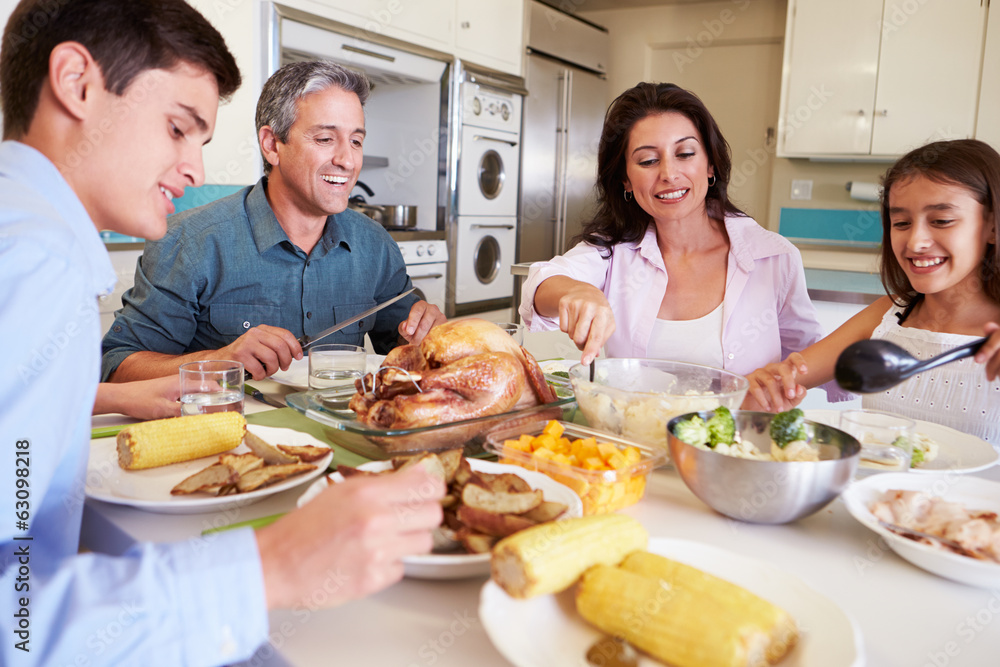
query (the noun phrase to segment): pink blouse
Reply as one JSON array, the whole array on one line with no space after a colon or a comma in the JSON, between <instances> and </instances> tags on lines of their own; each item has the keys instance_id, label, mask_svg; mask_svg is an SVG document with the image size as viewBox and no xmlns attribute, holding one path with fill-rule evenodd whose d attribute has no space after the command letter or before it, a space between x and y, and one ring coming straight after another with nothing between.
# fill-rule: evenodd
<instances>
[{"instance_id":1,"label":"pink blouse","mask_svg":"<svg viewBox=\"0 0 1000 667\"><path fill-rule=\"evenodd\" d=\"M722 341L724 368L742 375L801 350L823 337L815 309L807 293L804 271L799 252L786 238L762 228L750 217L727 217L725 222L730 244L724 300ZM614 247L611 258L602 258L600 248L584 243L578 244L564 255L532 265L523 288L519 313L530 331L559 329L558 318L541 317L534 309L534 295L538 285L549 277L561 275L594 285L604 293L614 312L617 328L606 344L605 353L610 357L646 358L654 323L669 279L656 239L655 226L651 223L643 238L638 243L623 243Z\"/></svg>"}]
</instances>

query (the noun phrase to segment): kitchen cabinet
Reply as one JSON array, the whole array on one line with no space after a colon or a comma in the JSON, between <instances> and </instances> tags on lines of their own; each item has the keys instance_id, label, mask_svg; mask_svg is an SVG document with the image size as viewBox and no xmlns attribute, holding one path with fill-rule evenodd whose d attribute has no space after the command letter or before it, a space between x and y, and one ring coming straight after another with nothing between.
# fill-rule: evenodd
<instances>
[{"instance_id":1,"label":"kitchen cabinet","mask_svg":"<svg viewBox=\"0 0 1000 667\"><path fill-rule=\"evenodd\" d=\"M377 36L383 36L452 55L470 62L506 73L520 75L523 48L524 0L381 0L282 0L280 4L339 22L357 29L358 38L370 40Z\"/></svg>"},{"instance_id":2,"label":"kitchen cabinet","mask_svg":"<svg viewBox=\"0 0 1000 667\"><path fill-rule=\"evenodd\" d=\"M190 4L204 15L223 36L239 67L243 80L242 85L228 102L220 104L212 141L203 148L206 185L250 185L256 182L262 173L262 164L255 128L255 112L257 99L263 83L260 74L260 31L257 14L259 8L252 2L235 3L212 0L187 0Z\"/></svg>"},{"instance_id":3,"label":"kitchen cabinet","mask_svg":"<svg viewBox=\"0 0 1000 667\"><path fill-rule=\"evenodd\" d=\"M779 157L849 158L867 156L890 159L929 141L974 136L987 7L979 0L843 0L834 4L825 0L789 0L781 95Z\"/></svg>"},{"instance_id":4,"label":"kitchen cabinet","mask_svg":"<svg viewBox=\"0 0 1000 667\"><path fill-rule=\"evenodd\" d=\"M1000 150L1000 3L989 15L985 40L983 64L976 133L976 138L988 143L995 149Z\"/></svg>"},{"instance_id":5,"label":"kitchen cabinet","mask_svg":"<svg viewBox=\"0 0 1000 667\"><path fill-rule=\"evenodd\" d=\"M455 0L282 0L282 4L338 21L360 29L359 37L367 39L380 35L451 54L455 39Z\"/></svg>"},{"instance_id":6,"label":"kitchen cabinet","mask_svg":"<svg viewBox=\"0 0 1000 667\"><path fill-rule=\"evenodd\" d=\"M493 0L486 2L479 0L456 0L456 29L454 54L459 58L512 74L520 74L523 48L524 0Z\"/></svg>"}]
</instances>

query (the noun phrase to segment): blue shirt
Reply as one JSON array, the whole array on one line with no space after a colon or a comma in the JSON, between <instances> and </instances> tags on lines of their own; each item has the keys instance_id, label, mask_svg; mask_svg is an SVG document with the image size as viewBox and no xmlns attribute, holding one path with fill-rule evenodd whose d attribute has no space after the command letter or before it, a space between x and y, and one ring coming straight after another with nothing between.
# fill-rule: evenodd
<instances>
[{"instance_id":1,"label":"blue shirt","mask_svg":"<svg viewBox=\"0 0 1000 667\"><path fill-rule=\"evenodd\" d=\"M98 233L84 207L54 165L40 153L22 143L0 143L0 343L7 353L0 356L0 429L4 448L0 497L0 665L145 665L218 664L248 657L267 637L267 615L260 562L253 531L243 529L181 544L141 544L117 557L93 553L77 555L84 499L91 419L100 365L100 330L97 296L112 289L116 277Z\"/></svg>"},{"instance_id":2,"label":"blue shirt","mask_svg":"<svg viewBox=\"0 0 1000 667\"><path fill-rule=\"evenodd\" d=\"M136 270L134 287L124 294L122 308L104 339L103 376L106 380L127 356L140 350L174 355L223 348L260 323L285 328L297 337L316 334L412 287L398 246L380 225L351 209L329 217L322 236L309 255L293 244L280 226L266 198L266 179L255 185L207 205L172 216L164 239L147 243ZM377 353L389 352L399 341L398 327L418 299L413 294L327 338L323 342L362 345L367 332Z\"/></svg>"}]
</instances>

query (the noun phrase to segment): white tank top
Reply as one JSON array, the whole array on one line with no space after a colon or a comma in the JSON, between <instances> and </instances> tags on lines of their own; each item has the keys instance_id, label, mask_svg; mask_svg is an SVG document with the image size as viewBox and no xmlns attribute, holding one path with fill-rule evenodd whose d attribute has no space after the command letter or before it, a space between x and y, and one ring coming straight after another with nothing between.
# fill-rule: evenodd
<instances>
[{"instance_id":1,"label":"white tank top","mask_svg":"<svg viewBox=\"0 0 1000 667\"><path fill-rule=\"evenodd\" d=\"M970 357L913 376L895 387L879 393L863 395L862 407L896 413L912 418L939 423L979 437L1000 449L1000 380L986 381L985 365L975 363ZM936 332L927 330L900 326L895 315L901 308L891 306L870 338L894 342L920 360L928 359L952 348L972 342L980 337Z\"/></svg>"},{"instance_id":2,"label":"white tank top","mask_svg":"<svg viewBox=\"0 0 1000 667\"><path fill-rule=\"evenodd\" d=\"M711 312L701 318L680 321L655 319L650 340L647 346L647 357L698 364L722 368L724 359L722 343L723 317L722 303Z\"/></svg>"}]
</instances>

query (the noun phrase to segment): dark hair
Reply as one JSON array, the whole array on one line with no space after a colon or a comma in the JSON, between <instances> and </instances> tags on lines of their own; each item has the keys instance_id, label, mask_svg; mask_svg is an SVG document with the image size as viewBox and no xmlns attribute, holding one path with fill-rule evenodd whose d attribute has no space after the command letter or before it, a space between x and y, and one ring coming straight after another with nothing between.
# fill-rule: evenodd
<instances>
[{"instance_id":1,"label":"dark hair","mask_svg":"<svg viewBox=\"0 0 1000 667\"><path fill-rule=\"evenodd\" d=\"M297 119L298 101L306 95L335 87L357 95L362 106L366 103L372 86L366 75L329 61L300 61L283 66L267 80L259 97L256 109L255 120L258 133L262 127L269 126L277 139L283 143L288 143L290 128ZM261 148L265 176L270 173L272 166L264 156Z\"/></svg>"},{"instance_id":2,"label":"dark hair","mask_svg":"<svg viewBox=\"0 0 1000 667\"><path fill-rule=\"evenodd\" d=\"M669 82L656 84L643 82L619 95L608 108L599 144L597 184L598 208L593 219L585 225L579 238L595 246L610 248L622 242L634 242L642 238L652 218L633 200L627 202L623 196L623 183L626 178L626 153L631 130L637 122L649 116L673 112L682 114L694 124L700 135L715 176L715 183L707 190L706 206L709 217L722 221L727 214L746 215L729 200L727 193L731 170L731 155L730 148L709 111L695 94Z\"/></svg>"},{"instance_id":3,"label":"dark hair","mask_svg":"<svg viewBox=\"0 0 1000 667\"><path fill-rule=\"evenodd\" d=\"M215 76L222 100L231 96L242 82L239 68L220 34L202 15L183 0L21 0L5 27L0 55L0 90L4 119L4 139L17 138L27 133L37 108L42 85L48 75L50 54L58 44L70 41L78 42L87 48L101 69L107 90L117 95L123 95L136 76L147 70L172 68L182 63L191 64Z\"/></svg>"},{"instance_id":4,"label":"dark hair","mask_svg":"<svg viewBox=\"0 0 1000 667\"><path fill-rule=\"evenodd\" d=\"M890 193L893 186L917 176L922 176L934 182L964 187L983 207L986 214L997 224L996 212L1000 194L1000 154L986 143L972 139L933 142L907 153L889 168L882 180L881 213L883 232L880 262L881 283L895 303L900 306L907 306L922 296L915 291L893 252L889 208ZM988 245L979 271L984 291L994 302L1000 303L1000 251L996 242Z\"/></svg>"}]
</instances>

